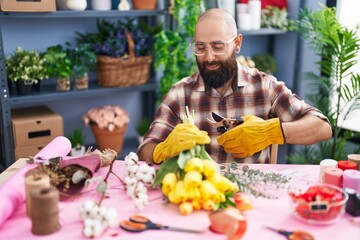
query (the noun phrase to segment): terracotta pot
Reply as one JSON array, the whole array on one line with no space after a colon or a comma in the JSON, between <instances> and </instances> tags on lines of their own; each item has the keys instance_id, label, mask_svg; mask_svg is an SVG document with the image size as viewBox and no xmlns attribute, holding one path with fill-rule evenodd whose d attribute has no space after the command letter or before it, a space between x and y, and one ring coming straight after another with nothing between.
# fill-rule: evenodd
<instances>
[{"instance_id":1,"label":"terracotta pot","mask_svg":"<svg viewBox=\"0 0 360 240\"><path fill-rule=\"evenodd\" d=\"M96 140L97 148L98 149L102 151L106 149L111 149L117 152L118 154L121 153L124 138L126 130L127 130L127 125L121 128L117 128L113 131L111 132L107 130L103 129L100 129L98 126L94 125L90 125Z\"/></svg>"},{"instance_id":2,"label":"terracotta pot","mask_svg":"<svg viewBox=\"0 0 360 240\"><path fill-rule=\"evenodd\" d=\"M158 1L154 0L132 0L133 6L135 10L154 10L156 6L156 2Z\"/></svg>"}]
</instances>

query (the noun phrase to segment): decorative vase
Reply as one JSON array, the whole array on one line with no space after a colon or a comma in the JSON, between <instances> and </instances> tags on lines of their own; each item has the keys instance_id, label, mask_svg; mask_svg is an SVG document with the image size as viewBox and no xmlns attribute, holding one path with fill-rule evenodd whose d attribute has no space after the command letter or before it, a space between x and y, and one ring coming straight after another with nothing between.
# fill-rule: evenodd
<instances>
[{"instance_id":1,"label":"decorative vase","mask_svg":"<svg viewBox=\"0 0 360 240\"><path fill-rule=\"evenodd\" d=\"M85 0L67 0L66 3L66 7L70 10L80 11L84 11L86 9L87 5L87 1Z\"/></svg>"},{"instance_id":2,"label":"decorative vase","mask_svg":"<svg viewBox=\"0 0 360 240\"><path fill-rule=\"evenodd\" d=\"M125 133L127 129L127 125L123 125L125 126L121 128L115 128L115 130L111 132L105 129L101 129L96 125L91 125L91 128L96 140L97 148L98 149L102 151L106 149L111 149L115 151L119 154L120 154L122 149Z\"/></svg>"},{"instance_id":3,"label":"decorative vase","mask_svg":"<svg viewBox=\"0 0 360 240\"><path fill-rule=\"evenodd\" d=\"M57 87L57 91L70 91L70 78L58 78L56 79Z\"/></svg>"},{"instance_id":4,"label":"decorative vase","mask_svg":"<svg viewBox=\"0 0 360 240\"><path fill-rule=\"evenodd\" d=\"M103 10L101 11L111 10L112 2L112 0L91 0L91 6L93 10Z\"/></svg>"},{"instance_id":5,"label":"decorative vase","mask_svg":"<svg viewBox=\"0 0 360 240\"><path fill-rule=\"evenodd\" d=\"M156 6L157 1L155 0L132 0L133 6L135 10L153 10L157 7Z\"/></svg>"},{"instance_id":6,"label":"decorative vase","mask_svg":"<svg viewBox=\"0 0 360 240\"><path fill-rule=\"evenodd\" d=\"M16 81L16 85L17 93L20 95L29 95L33 92L32 91L33 80L25 80L23 81Z\"/></svg>"},{"instance_id":7,"label":"decorative vase","mask_svg":"<svg viewBox=\"0 0 360 240\"><path fill-rule=\"evenodd\" d=\"M87 74L83 75L85 76L79 77L75 77L75 90L84 90L88 89L88 87L89 79Z\"/></svg>"}]
</instances>

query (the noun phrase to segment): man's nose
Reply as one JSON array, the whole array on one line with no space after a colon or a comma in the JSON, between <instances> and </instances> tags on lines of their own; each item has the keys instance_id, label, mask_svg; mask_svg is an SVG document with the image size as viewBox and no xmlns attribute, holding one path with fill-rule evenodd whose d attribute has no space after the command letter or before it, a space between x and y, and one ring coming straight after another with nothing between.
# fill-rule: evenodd
<instances>
[{"instance_id":1,"label":"man's nose","mask_svg":"<svg viewBox=\"0 0 360 240\"><path fill-rule=\"evenodd\" d=\"M206 61L211 62L215 59L215 55L212 50L210 46L209 47L207 44L205 53L204 58L204 60L208 60Z\"/></svg>"}]
</instances>

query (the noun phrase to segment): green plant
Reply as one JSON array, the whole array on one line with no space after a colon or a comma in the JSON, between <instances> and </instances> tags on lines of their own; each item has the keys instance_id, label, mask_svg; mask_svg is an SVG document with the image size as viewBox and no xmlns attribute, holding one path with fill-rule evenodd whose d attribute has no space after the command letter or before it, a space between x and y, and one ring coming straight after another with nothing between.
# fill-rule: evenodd
<instances>
[{"instance_id":1,"label":"green plant","mask_svg":"<svg viewBox=\"0 0 360 240\"><path fill-rule=\"evenodd\" d=\"M95 53L93 50L91 45L87 43L80 43L72 49L70 43L66 43L67 47L68 47L67 52L70 60L72 64L72 68L74 76L77 77L82 77L86 75L89 71L94 70L95 70L97 58Z\"/></svg>"},{"instance_id":2,"label":"green plant","mask_svg":"<svg viewBox=\"0 0 360 240\"><path fill-rule=\"evenodd\" d=\"M7 77L10 81L14 82L18 81L33 80L36 84L40 80L47 77L46 70L44 66L45 59L38 53L34 51L30 51L24 50L20 47L17 47L15 53L11 54L6 57L6 63Z\"/></svg>"},{"instance_id":3,"label":"green plant","mask_svg":"<svg viewBox=\"0 0 360 240\"><path fill-rule=\"evenodd\" d=\"M276 59L271 55L267 53L263 53L265 54L256 54L252 56L252 59L255 63L255 67L261 71L271 74L272 74L276 71L277 67Z\"/></svg>"},{"instance_id":4,"label":"green plant","mask_svg":"<svg viewBox=\"0 0 360 240\"><path fill-rule=\"evenodd\" d=\"M146 117L142 118L141 120L136 127L136 130L139 136L144 136L149 129L149 128L151 124L151 123L148 118L144 118Z\"/></svg>"},{"instance_id":5,"label":"green plant","mask_svg":"<svg viewBox=\"0 0 360 240\"><path fill-rule=\"evenodd\" d=\"M163 74L160 81L159 101L167 93L174 83L185 77L190 75L194 72L196 67L195 60L187 57L188 49L188 44L194 35L196 22L198 17L201 13L202 4L203 0L174 0L174 6L170 6L170 12L174 18L174 26L171 30L164 29L156 35L156 40L154 48L155 59L154 66L158 69L163 66Z\"/></svg>"},{"instance_id":6,"label":"green plant","mask_svg":"<svg viewBox=\"0 0 360 240\"><path fill-rule=\"evenodd\" d=\"M57 46L52 46L48 47L46 51L44 56L46 60L45 65L46 70L49 77L58 78L66 78L70 77L73 73L72 68L72 63L67 52L63 48L61 45L55 45Z\"/></svg>"},{"instance_id":7,"label":"green plant","mask_svg":"<svg viewBox=\"0 0 360 240\"><path fill-rule=\"evenodd\" d=\"M309 146L300 148L299 151L288 156L288 160L293 163L319 163L319 161L326 158L337 159L346 159L347 145L347 141L354 137L359 137L359 133L354 132L342 129L341 123L341 119L347 119L354 111L360 107L360 75L352 73L352 69L356 63L360 40L355 30L350 30L339 23L336 16L336 8L323 7L323 9L317 11L313 11L306 9L300 11L299 18L296 22L299 31L303 37L307 39L318 55L322 57L317 65L323 75L309 74L308 75L312 81L312 86L317 92L309 97L315 107L322 111L329 119L333 132L333 136L330 140ZM354 150L354 152L360 152L360 148Z\"/></svg>"},{"instance_id":8,"label":"green plant","mask_svg":"<svg viewBox=\"0 0 360 240\"><path fill-rule=\"evenodd\" d=\"M84 145L84 143L85 137L83 132L82 129L78 128L74 128L74 130L68 134L68 139L70 140L72 148L79 148Z\"/></svg>"},{"instance_id":9,"label":"green plant","mask_svg":"<svg viewBox=\"0 0 360 240\"><path fill-rule=\"evenodd\" d=\"M289 24L287 18L287 9L285 8L281 9L277 7L271 6L267 6L266 8L261 11L261 27L264 28L277 28L283 30L287 30Z\"/></svg>"}]
</instances>

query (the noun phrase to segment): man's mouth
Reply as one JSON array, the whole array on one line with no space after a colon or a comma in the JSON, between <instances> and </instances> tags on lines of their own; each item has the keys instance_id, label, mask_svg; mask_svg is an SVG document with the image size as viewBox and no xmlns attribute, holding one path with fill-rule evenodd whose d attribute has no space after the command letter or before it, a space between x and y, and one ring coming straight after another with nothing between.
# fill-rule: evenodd
<instances>
[{"instance_id":1,"label":"man's mouth","mask_svg":"<svg viewBox=\"0 0 360 240\"><path fill-rule=\"evenodd\" d=\"M220 66L220 64L207 64L206 67L208 70L215 70L219 68Z\"/></svg>"}]
</instances>

